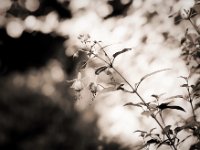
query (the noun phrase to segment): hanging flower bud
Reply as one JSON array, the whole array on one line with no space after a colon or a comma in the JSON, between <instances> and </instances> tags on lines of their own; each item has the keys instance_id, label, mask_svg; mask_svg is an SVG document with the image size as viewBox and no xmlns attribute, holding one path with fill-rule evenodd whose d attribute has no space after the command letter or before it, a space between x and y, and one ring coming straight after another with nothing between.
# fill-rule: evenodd
<instances>
[{"instance_id":1,"label":"hanging flower bud","mask_svg":"<svg viewBox=\"0 0 200 150\"><path fill-rule=\"evenodd\" d=\"M72 88L76 91L79 92L84 88L83 83L79 80L75 80L71 87Z\"/></svg>"},{"instance_id":2,"label":"hanging flower bud","mask_svg":"<svg viewBox=\"0 0 200 150\"><path fill-rule=\"evenodd\" d=\"M73 59L77 58L79 55L79 51L76 51L73 55Z\"/></svg>"},{"instance_id":3,"label":"hanging flower bud","mask_svg":"<svg viewBox=\"0 0 200 150\"><path fill-rule=\"evenodd\" d=\"M74 79L74 81L71 87L72 88L76 91L79 92L82 90L83 90L84 86L82 81L81 80L81 73L79 72L78 74L78 78L76 79Z\"/></svg>"},{"instance_id":4,"label":"hanging flower bud","mask_svg":"<svg viewBox=\"0 0 200 150\"><path fill-rule=\"evenodd\" d=\"M90 82L89 89L93 94L95 94L97 93L97 85L96 84L92 82L91 84Z\"/></svg>"}]
</instances>

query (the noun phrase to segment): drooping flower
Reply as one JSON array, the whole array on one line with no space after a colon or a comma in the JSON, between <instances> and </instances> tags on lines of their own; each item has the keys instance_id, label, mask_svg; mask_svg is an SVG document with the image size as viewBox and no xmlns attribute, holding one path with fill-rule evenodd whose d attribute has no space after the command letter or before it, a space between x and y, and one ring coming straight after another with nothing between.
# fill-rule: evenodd
<instances>
[{"instance_id":1,"label":"drooping flower","mask_svg":"<svg viewBox=\"0 0 200 150\"><path fill-rule=\"evenodd\" d=\"M75 91L80 92L82 90L83 90L84 87L81 76L81 74L79 71L77 79L72 80L73 84L72 83L71 88L73 88Z\"/></svg>"}]
</instances>

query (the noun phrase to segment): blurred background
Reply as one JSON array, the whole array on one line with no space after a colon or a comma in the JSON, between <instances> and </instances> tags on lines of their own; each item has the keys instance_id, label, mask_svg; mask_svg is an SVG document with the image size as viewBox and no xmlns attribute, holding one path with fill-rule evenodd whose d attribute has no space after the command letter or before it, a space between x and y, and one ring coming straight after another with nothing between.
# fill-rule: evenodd
<instances>
[{"instance_id":1,"label":"blurred background","mask_svg":"<svg viewBox=\"0 0 200 150\"><path fill-rule=\"evenodd\" d=\"M138 143L139 139L132 133L139 128L147 128L151 120L146 120L139 118L140 112L122 107L126 101L137 98L125 95L119 92L109 93L99 97L94 101L87 95L77 102L75 94L66 80L71 80L77 77L77 67L81 61L81 56L75 59L73 55L82 44L77 38L81 34L88 34L95 40L103 41L104 45L114 44L108 48L110 54L125 47L131 47L135 50L125 55L126 61L121 57L115 62L119 69L128 78L131 83L134 83L147 73L160 69L167 68L173 68L169 73L163 73L148 81L141 89L141 93L147 98L152 94L156 94L167 93L168 96L183 94L185 91L179 88L182 81L176 78L181 75L188 75L188 70L184 62L180 56L180 42L185 33L186 28L193 30L189 23L176 21L180 18L179 10L193 6L194 0L170 0L166 1L158 0L45 0L0 0L0 7L0 120L0 149L33 150L110 150L133 149ZM167 16L176 13L175 18L170 18ZM191 82L195 82L194 78Z\"/></svg>"}]
</instances>

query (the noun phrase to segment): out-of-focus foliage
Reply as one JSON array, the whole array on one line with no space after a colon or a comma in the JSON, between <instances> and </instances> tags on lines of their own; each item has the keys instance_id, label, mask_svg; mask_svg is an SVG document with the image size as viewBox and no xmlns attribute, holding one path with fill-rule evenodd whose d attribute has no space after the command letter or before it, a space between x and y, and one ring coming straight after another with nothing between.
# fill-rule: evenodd
<instances>
[{"instance_id":1,"label":"out-of-focus foliage","mask_svg":"<svg viewBox=\"0 0 200 150\"><path fill-rule=\"evenodd\" d=\"M75 68L80 59L74 59L71 55L67 55L69 50L67 42L71 36L59 31L62 22L72 19L74 14L70 5L71 1L65 0L1 0L0 3L0 91L0 103L1 107L0 114L1 118L0 125L1 130L0 141L0 149L36 149L41 150L45 149L54 150L58 149L63 150L69 149L73 150L98 149L112 150L121 149L129 149L125 146L122 146L115 141L107 141L100 137L100 131L96 124L98 116L92 109L87 110L83 113L78 112L74 105L74 100L73 93L65 79L71 79L76 71ZM66 32L70 33L70 30Z\"/></svg>"}]
</instances>

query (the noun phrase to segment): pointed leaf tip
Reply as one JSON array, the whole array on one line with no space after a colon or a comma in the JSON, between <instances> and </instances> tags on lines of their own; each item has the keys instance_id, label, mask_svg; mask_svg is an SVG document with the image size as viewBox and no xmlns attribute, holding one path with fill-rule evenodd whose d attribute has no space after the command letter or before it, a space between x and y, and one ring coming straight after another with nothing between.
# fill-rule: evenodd
<instances>
[{"instance_id":1,"label":"pointed leaf tip","mask_svg":"<svg viewBox=\"0 0 200 150\"><path fill-rule=\"evenodd\" d=\"M130 102L127 103L122 106L130 106L143 107L139 104L137 104Z\"/></svg>"},{"instance_id":2,"label":"pointed leaf tip","mask_svg":"<svg viewBox=\"0 0 200 150\"><path fill-rule=\"evenodd\" d=\"M102 66L104 67L101 67L97 69L96 68L95 74L98 75L102 72L107 69L107 66Z\"/></svg>"},{"instance_id":3,"label":"pointed leaf tip","mask_svg":"<svg viewBox=\"0 0 200 150\"><path fill-rule=\"evenodd\" d=\"M121 54L126 52L132 49L130 48L124 48L124 49L113 54L113 56L114 58Z\"/></svg>"}]
</instances>

